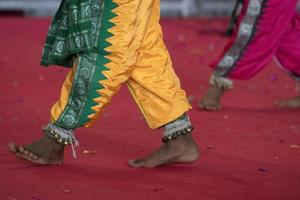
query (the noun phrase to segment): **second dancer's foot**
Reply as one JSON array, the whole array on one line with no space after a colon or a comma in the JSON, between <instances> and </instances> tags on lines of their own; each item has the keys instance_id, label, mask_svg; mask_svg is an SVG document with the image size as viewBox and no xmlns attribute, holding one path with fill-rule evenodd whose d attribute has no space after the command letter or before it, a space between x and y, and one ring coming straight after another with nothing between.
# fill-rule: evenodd
<instances>
[{"instance_id":1,"label":"second dancer's foot","mask_svg":"<svg viewBox=\"0 0 300 200\"><path fill-rule=\"evenodd\" d=\"M217 111L221 109L221 105L220 104L221 98L223 95L225 91L224 90L219 88L215 86L210 86L206 93L202 98L199 103L199 108L203 110L212 111Z\"/></svg>"},{"instance_id":2,"label":"second dancer's foot","mask_svg":"<svg viewBox=\"0 0 300 200\"><path fill-rule=\"evenodd\" d=\"M19 146L14 143L9 143L8 145L8 149L18 157L20 158L36 164L49 165L63 164L64 151L64 147L63 145L58 143L52 139L45 135L40 139L30 144L23 147L24 146Z\"/></svg>"},{"instance_id":3,"label":"second dancer's foot","mask_svg":"<svg viewBox=\"0 0 300 200\"><path fill-rule=\"evenodd\" d=\"M284 100L279 100L275 101L275 104L280 107L287 108L300 108L300 96L297 96L290 99Z\"/></svg>"},{"instance_id":4,"label":"second dancer's foot","mask_svg":"<svg viewBox=\"0 0 300 200\"><path fill-rule=\"evenodd\" d=\"M178 138L170 140L158 149L149 155L144 158L141 159L131 160L128 161L129 166L138 168L142 167L151 168L172 163L190 163L195 161L198 160L199 156L199 150L197 145L190 134L187 135L178 137Z\"/></svg>"}]
</instances>

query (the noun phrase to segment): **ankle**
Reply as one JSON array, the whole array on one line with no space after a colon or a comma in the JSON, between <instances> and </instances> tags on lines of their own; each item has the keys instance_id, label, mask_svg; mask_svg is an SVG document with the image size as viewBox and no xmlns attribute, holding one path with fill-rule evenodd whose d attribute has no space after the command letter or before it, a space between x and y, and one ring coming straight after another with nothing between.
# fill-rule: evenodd
<instances>
[{"instance_id":1,"label":"ankle","mask_svg":"<svg viewBox=\"0 0 300 200\"><path fill-rule=\"evenodd\" d=\"M42 139L46 142L47 146L52 146L50 147L54 150L52 151L56 151L58 152L63 150L64 149L64 145L55 141L54 139L49 137L50 136L44 135L44 137Z\"/></svg>"}]
</instances>

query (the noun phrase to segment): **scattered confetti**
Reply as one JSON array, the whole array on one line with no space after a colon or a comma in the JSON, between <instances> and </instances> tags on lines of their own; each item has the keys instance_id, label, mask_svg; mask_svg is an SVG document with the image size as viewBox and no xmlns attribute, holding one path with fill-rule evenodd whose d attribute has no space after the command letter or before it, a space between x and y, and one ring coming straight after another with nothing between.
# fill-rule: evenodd
<instances>
[{"instance_id":1,"label":"scattered confetti","mask_svg":"<svg viewBox=\"0 0 300 200\"><path fill-rule=\"evenodd\" d=\"M252 91L256 90L256 86L252 85L250 87L249 85L249 90L253 90Z\"/></svg>"},{"instance_id":2,"label":"scattered confetti","mask_svg":"<svg viewBox=\"0 0 300 200\"><path fill-rule=\"evenodd\" d=\"M270 172L270 170L263 168L258 168L257 170L261 172Z\"/></svg>"},{"instance_id":3,"label":"scattered confetti","mask_svg":"<svg viewBox=\"0 0 300 200\"><path fill-rule=\"evenodd\" d=\"M22 103L23 102L23 98L17 98L16 101L18 103Z\"/></svg>"},{"instance_id":4,"label":"scattered confetti","mask_svg":"<svg viewBox=\"0 0 300 200\"><path fill-rule=\"evenodd\" d=\"M188 96L188 100L191 104L193 102L194 98L194 96Z\"/></svg>"},{"instance_id":5,"label":"scattered confetti","mask_svg":"<svg viewBox=\"0 0 300 200\"><path fill-rule=\"evenodd\" d=\"M293 144L295 145L290 145L290 148L299 149L300 147L299 145Z\"/></svg>"},{"instance_id":6,"label":"scattered confetti","mask_svg":"<svg viewBox=\"0 0 300 200\"><path fill-rule=\"evenodd\" d=\"M43 75L39 75L38 78L38 80L42 81L43 79L44 81L44 76Z\"/></svg>"},{"instance_id":7,"label":"scattered confetti","mask_svg":"<svg viewBox=\"0 0 300 200\"><path fill-rule=\"evenodd\" d=\"M60 186L61 190L66 193L70 193L72 191L66 188L64 187L66 186Z\"/></svg>"},{"instance_id":8,"label":"scattered confetti","mask_svg":"<svg viewBox=\"0 0 300 200\"><path fill-rule=\"evenodd\" d=\"M19 200L15 197L8 197L7 200Z\"/></svg>"},{"instance_id":9,"label":"scattered confetti","mask_svg":"<svg viewBox=\"0 0 300 200\"><path fill-rule=\"evenodd\" d=\"M209 145L205 147L207 148L206 149L210 150L214 149L214 146L213 145Z\"/></svg>"},{"instance_id":10,"label":"scattered confetti","mask_svg":"<svg viewBox=\"0 0 300 200\"><path fill-rule=\"evenodd\" d=\"M95 154L98 153L94 150L83 150L83 154Z\"/></svg>"},{"instance_id":11,"label":"scattered confetti","mask_svg":"<svg viewBox=\"0 0 300 200\"><path fill-rule=\"evenodd\" d=\"M179 36L178 34L177 41L180 42L185 42L186 41L186 37L184 35L180 34Z\"/></svg>"},{"instance_id":12,"label":"scattered confetti","mask_svg":"<svg viewBox=\"0 0 300 200\"><path fill-rule=\"evenodd\" d=\"M278 77L276 75L272 74L272 76L271 74L269 78L272 82L273 80L274 82L278 80Z\"/></svg>"},{"instance_id":13,"label":"scattered confetti","mask_svg":"<svg viewBox=\"0 0 300 200\"><path fill-rule=\"evenodd\" d=\"M152 190L155 192L159 192L163 191L163 188L156 188Z\"/></svg>"},{"instance_id":14,"label":"scattered confetti","mask_svg":"<svg viewBox=\"0 0 300 200\"><path fill-rule=\"evenodd\" d=\"M19 81L15 80L11 83L15 86L18 86L19 85Z\"/></svg>"},{"instance_id":15,"label":"scattered confetti","mask_svg":"<svg viewBox=\"0 0 300 200\"><path fill-rule=\"evenodd\" d=\"M215 45L214 44L210 44L208 47L208 50L213 51L215 50Z\"/></svg>"},{"instance_id":16,"label":"scattered confetti","mask_svg":"<svg viewBox=\"0 0 300 200\"><path fill-rule=\"evenodd\" d=\"M37 196L32 196L32 199L35 200L41 200L41 198Z\"/></svg>"}]
</instances>

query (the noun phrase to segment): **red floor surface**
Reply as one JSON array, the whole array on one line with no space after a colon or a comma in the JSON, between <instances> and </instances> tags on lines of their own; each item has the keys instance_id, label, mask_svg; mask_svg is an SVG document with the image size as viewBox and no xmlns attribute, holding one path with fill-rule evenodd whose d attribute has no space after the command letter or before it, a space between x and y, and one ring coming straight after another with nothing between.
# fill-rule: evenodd
<instances>
[{"instance_id":1,"label":"red floor surface","mask_svg":"<svg viewBox=\"0 0 300 200\"><path fill-rule=\"evenodd\" d=\"M6 145L10 140L25 144L41 136L40 127L48 122L49 109L58 96L60 87L67 70L58 67L44 68L39 66L39 59L42 49L43 41L50 22L48 19L0 18L0 94L0 200L101 200L167 200L171 199L178 200L300 200L300 110L287 110L275 108L273 100L294 96L296 93L294 89L295 83L272 63L262 72L250 81L237 81L235 90L226 95L223 102L224 109L220 112L212 113L199 111L196 106L206 87L210 72L207 66L212 59L219 54L227 38L221 35L226 26L226 20L209 19L203 20L162 20L166 43L173 57L174 66L181 79L183 87L189 95L194 108L190 114L196 130L194 136L201 146L201 158L199 162L189 165L173 165L151 169L134 169L127 166L127 159L139 157L149 152L160 145L160 131L150 131L125 86L113 100L112 105L107 108L103 116L93 128L79 130L77 135L81 145L77 150L79 155L77 160L72 159L68 148L64 166L37 166L18 160L7 151ZM82 154L83 150L95 150L96 154Z\"/></svg>"}]
</instances>

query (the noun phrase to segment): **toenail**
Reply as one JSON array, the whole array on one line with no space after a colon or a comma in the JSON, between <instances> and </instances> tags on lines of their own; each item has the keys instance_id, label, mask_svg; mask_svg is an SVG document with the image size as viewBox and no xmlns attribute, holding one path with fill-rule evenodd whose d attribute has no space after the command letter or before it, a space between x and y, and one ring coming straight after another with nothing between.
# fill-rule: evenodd
<instances>
[{"instance_id":1,"label":"toenail","mask_svg":"<svg viewBox=\"0 0 300 200\"><path fill-rule=\"evenodd\" d=\"M22 147L18 147L18 151L21 152L25 151L24 150L24 148Z\"/></svg>"}]
</instances>

